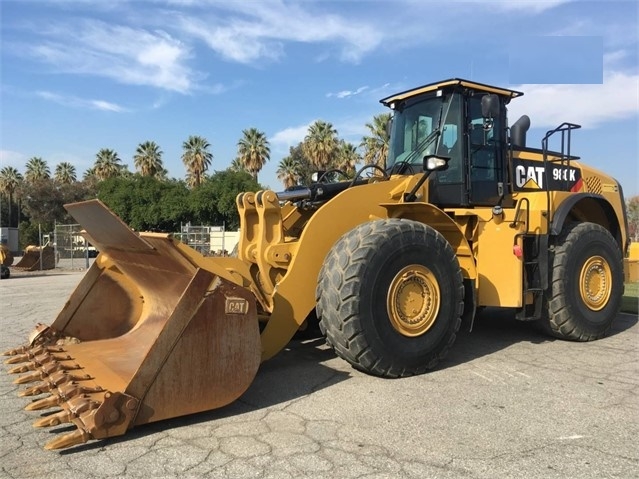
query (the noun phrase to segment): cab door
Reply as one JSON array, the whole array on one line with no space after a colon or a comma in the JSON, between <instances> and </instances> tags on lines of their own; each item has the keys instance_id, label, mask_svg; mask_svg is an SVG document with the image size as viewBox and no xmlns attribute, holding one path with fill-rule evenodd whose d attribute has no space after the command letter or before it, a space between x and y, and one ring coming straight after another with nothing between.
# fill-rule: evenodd
<instances>
[{"instance_id":1,"label":"cab door","mask_svg":"<svg viewBox=\"0 0 639 479\"><path fill-rule=\"evenodd\" d=\"M433 173L429 179L429 202L440 207L464 207L469 205L469 200L467 183L468 169L465 136L465 130L463 118L465 118L464 100L462 94L453 92L450 107L442 126L441 136L438 141L437 154L450 158L447 169Z\"/></svg>"},{"instance_id":2,"label":"cab door","mask_svg":"<svg viewBox=\"0 0 639 479\"><path fill-rule=\"evenodd\" d=\"M503 109L498 118L488 121L482 117L481 99L483 95L478 94L466 98L466 154L468 169L468 188L469 202L471 206L493 206L499 203L500 199L503 195L503 190L505 182L504 175L503 139L502 122Z\"/></svg>"}]
</instances>

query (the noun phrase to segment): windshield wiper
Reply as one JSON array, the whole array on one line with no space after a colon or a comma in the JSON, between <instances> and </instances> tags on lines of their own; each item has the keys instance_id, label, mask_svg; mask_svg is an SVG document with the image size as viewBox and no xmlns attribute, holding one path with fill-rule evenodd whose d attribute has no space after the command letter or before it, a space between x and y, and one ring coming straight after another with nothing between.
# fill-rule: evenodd
<instances>
[{"instance_id":1,"label":"windshield wiper","mask_svg":"<svg viewBox=\"0 0 639 479\"><path fill-rule=\"evenodd\" d=\"M427 147L435 140L439 140L441 133L441 127L443 119L447 117L452 101L453 95L450 95L446 103L442 103L439 113L438 126L425 138L419 142L414 150L410 152L408 156L401 163L412 163L415 158ZM446 105L446 110L444 114L444 108Z\"/></svg>"}]
</instances>

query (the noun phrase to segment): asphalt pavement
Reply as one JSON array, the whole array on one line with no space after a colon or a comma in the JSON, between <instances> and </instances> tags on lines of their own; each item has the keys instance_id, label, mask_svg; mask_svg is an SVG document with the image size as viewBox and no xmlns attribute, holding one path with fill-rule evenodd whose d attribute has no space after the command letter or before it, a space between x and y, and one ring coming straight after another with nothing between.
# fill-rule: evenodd
<instances>
[{"instance_id":1,"label":"asphalt pavement","mask_svg":"<svg viewBox=\"0 0 639 479\"><path fill-rule=\"evenodd\" d=\"M511 313L486 309L478 319L472 333L462 331L448 357L437 370L418 377L394 380L377 379L354 370L325 346L321 338L292 342L289 348L262 365L252 386L239 400L225 408L135 428L122 437L96 441L62 451L46 451L41 447L65 427L34 429L31 424L43 413L23 411L30 398L17 397L21 387L11 383L15 376L0 373L0 478L56 479L73 477L92 478L361 478L639 478L639 330L637 315L619 314L610 337L590 343L566 342L547 338L528 323L516 322ZM51 323L84 273L55 271L14 276L0 282L0 351L23 344L36 322Z\"/></svg>"}]
</instances>

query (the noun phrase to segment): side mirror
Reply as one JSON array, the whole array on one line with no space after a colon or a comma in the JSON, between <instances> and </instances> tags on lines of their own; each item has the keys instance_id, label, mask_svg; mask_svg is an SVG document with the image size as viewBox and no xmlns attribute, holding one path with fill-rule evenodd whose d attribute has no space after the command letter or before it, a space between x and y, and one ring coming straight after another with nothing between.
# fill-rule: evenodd
<instances>
[{"instance_id":1,"label":"side mirror","mask_svg":"<svg viewBox=\"0 0 639 479\"><path fill-rule=\"evenodd\" d=\"M410 192L404 194L404 202L413 202L417 200L417 192L422 186L433 171L442 171L448 169L448 162L452 158L435 155L425 155L423 162L424 173L414 186Z\"/></svg>"},{"instance_id":2,"label":"side mirror","mask_svg":"<svg viewBox=\"0 0 639 479\"><path fill-rule=\"evenodd\" d=\"M435 155L428 155L424 157L423 168L424 170L429 172L446 170L448 167L448 162L452 158Z\"/></svg>"},{"instance_id":3,"label":"side mirror","mask_svg":"<svg viewBox=\"0 0 639 479\"><path fill-rule=\"evenodd\" d=\"M325 171L321 170L317 171L316 171L311 174L311 181L315 183L319 181L319 180L323 178Z\"/></svg>"},{"instance_id":4,"label":"side mirror","mask_svg":"<svg viewBox=\"0 0 639 479\"><path fill-rule=\"evenodd\" d=\"M391 117L386 124L386 135L390 138L391 133L392 129L392 124L393 120L392 117Z\"/></svg>"},{"instance_id":5,"label":"side mirror","mask_svg":"<svg viewBox=\"0 0 639 479\"><path fill-rule=\"evenodd\" d=\"M495 94L487 94L482 97L481 102L482 117L492 119L498 117L500 109L500 102L499 97Z\"/></svg>"}]
</instances>

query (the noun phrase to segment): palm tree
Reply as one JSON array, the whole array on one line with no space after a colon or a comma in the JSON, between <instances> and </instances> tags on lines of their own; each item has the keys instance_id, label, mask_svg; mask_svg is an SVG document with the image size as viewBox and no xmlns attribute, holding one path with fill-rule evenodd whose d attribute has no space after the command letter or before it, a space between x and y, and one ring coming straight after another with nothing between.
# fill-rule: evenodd
<instances>
[{"instance_id":1,"label":"palm tree","mask_svg":"<svg viewBox=\"0 0 639 479\"><path fill-rule=\"evenodd\" d=\"M244 165L239 157L235 157L228 168L230 170L236 172L241 172L246 171Z\"/></svg>"},{"instance_id":2,"label":"palm tree","mask_svg":"<svg viewBox=\"0 0 639 479\"><path fill-rule=\"evenodd\" d=\"M333 128L332 124L321 120L318 120L308 128L308 133L303 142L303 149L305 154L309 159L313 166L318 170L328 170L334 160L336 154L338 142L337 141L337 131Z\"/></svg>"},{"instance_id":3,"label":"palm tree","mask_svg":"<svg viewBox=\"0 0 639 479\"><path fill-rule=\"evenodd\" d=\"M165 171L163 167L162 156L163 152L155 142L151 141L147 141L139 144L134 155L134 164L137 171L143 176L153 176L155 177L162 176L162 172Z\"/></svg>"},{"instance_id":4,"label":"palm tree","mask_svg":"<svg viewBox=\"0 0 639 479\"><path fill-rule=\"evenodd\" d=\"M340 140L338 144L338 148L336 162L336 167L347 174L351 179L355 174L355 166L361 161L361 157L352 143Z\"/></svg>"},{"instance_id":5,"label":"palm tree","mask_svg":"<svg viewBox=\"0 0 639 479\"><path fill-rule=\"evenodd\" d=\"M63 184L69 184L73 183L77 181L76 170L75 166L68 162L61 162L56 166L55 171L54 178L56 182Z\"/></svg>"},{"instance_id":6,"label":"palm tree","mask_svg":"<svg viewBox=\"0 0 639 479\"><path fill-rule=\"evenodd\" d=\"M270 158L270 147L265 134L255 128L251 128L247 130L243 130L243 136L238 142L238 157L244 167L252 176L257 181L258 173Z\"/></svg>"},{"instance_id":7,"label":"palm tree","mask_svg":"<svg viewBox=\"0 0 639 479\"><path fill-rule=\"evenodd\" d=\"M42 180L50 178L50 170L45 160L40 157L33 157L27 161L26 165L25 176L25 180L29 183L33 183Z\"/></svg>"},{"instance_id":8,"label":"palm tree","mask_svg":"<svg viewBox=\"0 0 639 479\"><path fill-rule=\"evenodd\" d=\"M168 170L164 168L161 168L160 170L155 173L154 177L159 180L164 181L168 180Z\"/></svg>"},{"instance_id":9,"label":"palm tree","mask_svg":"<svg viewBox=\"0 0 639 479\"><path fill-rule=\"evenodd\" d=\"M87 181L88 180L94 180L96 179L95 172L95 168L88 168L83 174L83 180Z\"/></svg>"},{"instance_id":10,"label":"palm tree","mask_svg":"<svg viewBox=\"0 0 639 479\"><path fill-rule=\"evenodd\" d=\"M120 175L123 168L123 166L120 159L115 151L110 149L101 149L96 155L96 160L93 169L93 175L100 181Z\"/></svg>"},{"instance_id":11,"label":"palm tree","mask_svg":"<svg viewBox=\"0 0 639 479\"><path fill-rule=\"evenodd\" d=\"M204 174L210 165L214 155L207 150L211 146L205 138L198 136L189 136L188 140L183 143L183 151L182 159L187 171L187 183L192 187L198 187L202 182Z\"/></svg>"},{"instance_id":12,"label":"palm tree","mask_svg":"<svg viewBox=\"0 0 639 479\"><path fill-rule=\"evenodd\" d=\"M374 117L372 122L365 125L369 130L372 135L363 137L361 145L365 149L364 156L364 163L369 164L373 163L385 169L386 167L386 161L388 154L390 139L387 126L391 118L390 113L384 113Z\"/></svg>"},{"instance_id":13,"label":"palm tree","mask_svg":"<svg viewBox=\"0 0 639 479\"><path fill-rule=\"evenodd\" d=\"M8 210L8 226L12 227L12 212L13 196L16 190L23 180L23 176L16 168L9 166L0 169L0 193L8 198L9 207Z\"/></svg>"},{"instance_id":14,"label":"palm tree","mask_svg":"<svg viewBox=\"0 0 639 479\"><path fill-rule=\"evenodd\" d=\"M283 184L285 188L288 188L297 185L300 178L299 171L299 164L293 156L289 156L282 159L279 163L278 168L276 173L278 178Z\"/></svg>"}]
</instances>

